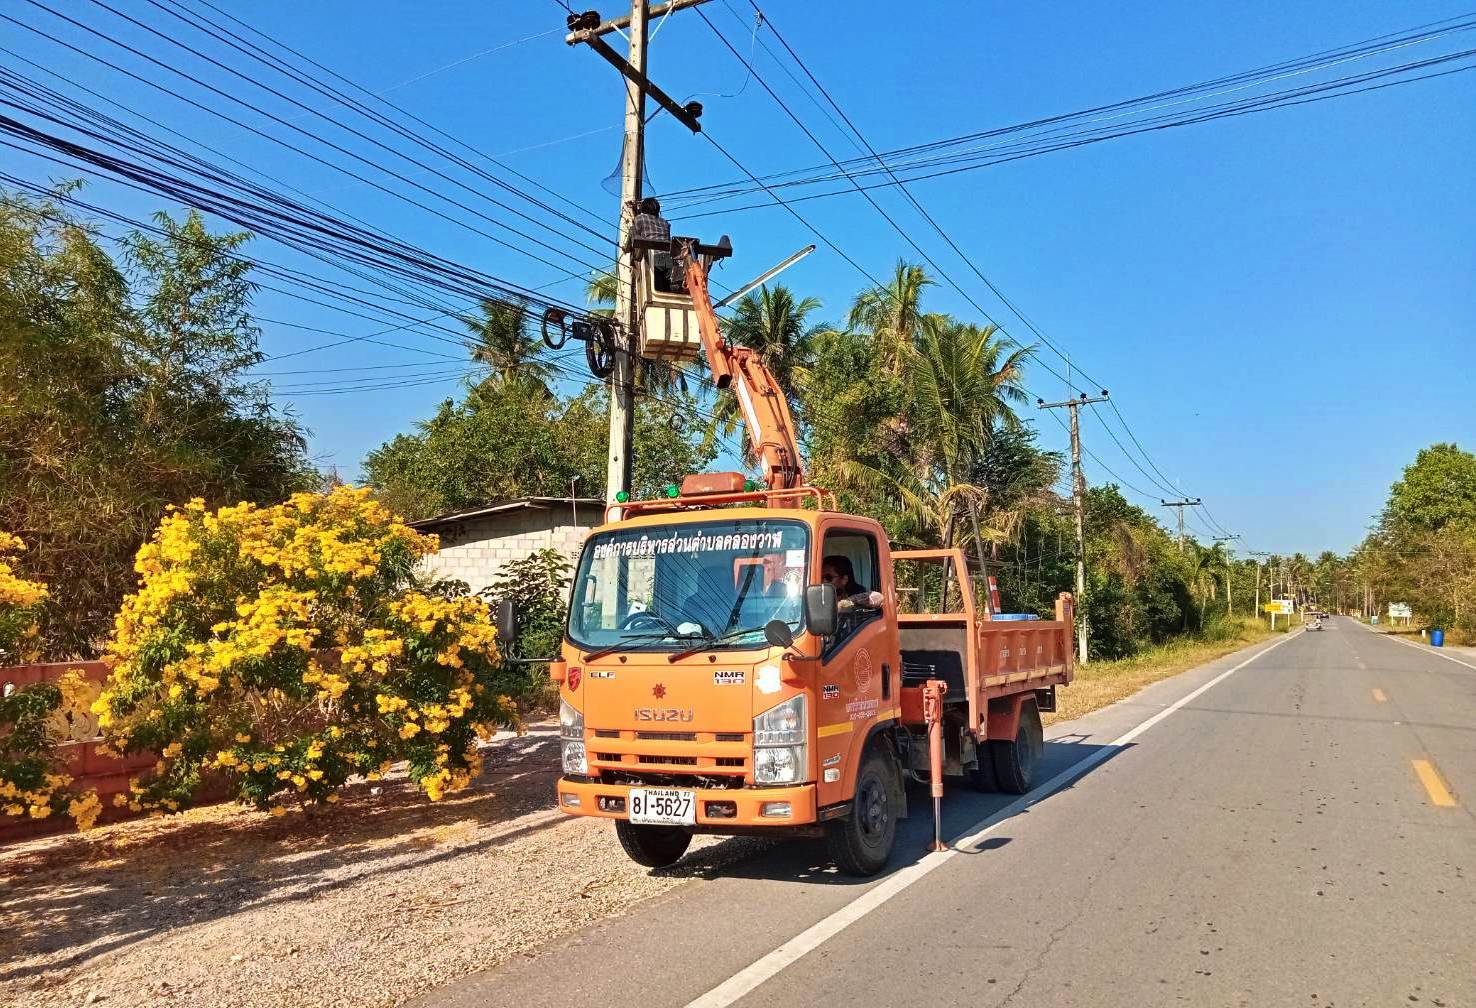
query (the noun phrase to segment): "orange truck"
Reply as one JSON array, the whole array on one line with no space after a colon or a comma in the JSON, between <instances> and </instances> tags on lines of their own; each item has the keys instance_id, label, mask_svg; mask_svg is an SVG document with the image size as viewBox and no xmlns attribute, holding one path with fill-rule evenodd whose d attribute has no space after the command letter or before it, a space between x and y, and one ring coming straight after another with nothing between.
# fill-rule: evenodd
<instances>
[{"instance_id":1,"label":"orange truck","mask_svg":"<svg viewBox=\"0 0 1476 1008\"><path fill-rule=\"evenodd\" d=\"M670 252L685 271L685 302L674 303L669 291L646 301L641 345L680 358L686 339L700 345L719 385L735 392L764 472L760 482L733 473L693 474L655 500L611 502L605 523L590 533L577 566L561 657L550 665L559 687L562 775L557 785L558 807L567 814L611 819L623 849L642 866L665 867L681 859L695 833L825 836L837 867L850 874L873 875L889 860L910 779L931 781L941 795L941 773L961 776L977 789L1023 793L1033 787L1042 752L1041 711L1054 709L1055 689L1073 676L1072 599L1062 594L1052 620L1003 621L959 550L894 550L877 520L836 511L832 494L806 484L787 403L758 354L723 341L707 291L706 270L729 249L677 238Z\"/></svg>"}]
</instances>

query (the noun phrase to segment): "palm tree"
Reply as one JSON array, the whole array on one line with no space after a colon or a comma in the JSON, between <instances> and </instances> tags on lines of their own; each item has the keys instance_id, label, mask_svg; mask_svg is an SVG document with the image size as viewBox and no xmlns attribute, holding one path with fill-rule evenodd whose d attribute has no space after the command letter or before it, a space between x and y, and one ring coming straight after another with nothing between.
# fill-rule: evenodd
<instances>
[{"instance_id":1,"label":"palm tree","mask_svg":"<svg viewBox=\"0 0 1476 1008\"><path fill-rule=\"evenodd\" d=\"M1230 568L1230 561L1221 543L1207 548L1191 541L1188 552L1184 556L1187 583L1193 592L1201 612L1199 624L1203 625L1203 613L1208 602L1218 598L1219 586Z\"/></svg>"},{"instance_id":2,"label":"palm tree","mask_svg":"<svg viewBox=\"0 0 1476 1008\"><path fill-rule=\"evenodd\" d=\"M551 395L549 384L558 372L555 366L544 358L545 349L540 340L530 334L527 322L528 310L524 303L483 298L480 304L481 318L464 318L463 323L475 341L471 346L471 356L474 361L486 365L491 371L486 381L502 385L517 383L538 391L545 396Z\"/></svg>"},{"instance_id":3,"label":"palm tree","mask_svg":"<svg viewBox=\"0 0 1476 1008\"><path fill-rule=\"evenodd\" d=\"M820 328L808 324L808 317L821 307L821 301L812 297L796 300L792 291L783 284L747 294L736 303L733 316L724 322L725 335L731 343L757 351L793 407L798 405L807 375L815 357L815 338ZM730 394L719 397L714 414L726 433L731 433L737 426L738 410L736 396ZM752 450L745 440L745 452Z\"/></svg>"},{"instance_id":4,"label":"palm tree","mask_svg":"<svg viewBox=\"0 0 1476 1008\"><path fill-rule=\"evenodd\" d=\"M888 375L895 376L901 373L911 349L915 346L922 323L921 297L924 289L934 283L921 267L898 261L891 282L862 292L856 298L849 313L847 323L852 330L867 331L878 345L879 359Z\"/></svg>"},{"instance_id":5,"label":"palm tree","mask_svg":"<svg viewBox=\"0 0 1476 1008\"><path fill-rule=\"evenodd\" d=\"M586 302L592 307L592 314L607 317L613 317L617 300L619 282L616 273L612 271L595 271L585 289Z\"/></svg>"},{"instance_id":6,"label":"palm tree","mask_svg":"<svg viewBox=\"0 0 1476 1008\"><path fill-rule=\"evenodd\" d=\"M983 563L986 545L1009 539L1021 518L1016 507L996 507L990 490L972 479L980 471L995 431L1021 425L1014 407L1028 398L1020 385L1023 362L1032 349L1017 347L998 337L995 327L962 323L943 315L917 314L914 320L916 333L902 352L911 387L906 414L888 430L893 463L869 463L858 457L843 458L835 469L845 488L885 497L908 522L945 546L972 545Z\"/></svg>"},{"instance_id":7,"label":"palm tree","mask_svg":"<svg viewBox=\"0 0 1476 1008\"><path fill-rule=\"evenodd\" d=\"M998 337L996 326L961 323L945 316L927 315L921 319L916 350L908 367L913 380L915 426L914 444L919 466L930 468L943 543L952 545L956 523L966 517L982 565L985 539L996 542L1012 533L1004 514L995 515L986 538L980 515L990 509L989 492L971 482L971 476L987 451L992 432L1001 427L1018 428L1021 424L1013 406L1028 400L1020 385L1024 360L1032 350Z\"/></svg>"}]
</instances>

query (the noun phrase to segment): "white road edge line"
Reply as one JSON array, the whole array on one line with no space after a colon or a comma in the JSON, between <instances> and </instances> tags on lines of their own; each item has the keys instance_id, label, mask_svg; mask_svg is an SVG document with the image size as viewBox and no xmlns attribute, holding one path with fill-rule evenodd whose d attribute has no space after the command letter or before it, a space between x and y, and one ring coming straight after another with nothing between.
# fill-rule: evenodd
<instances>
[{"instance_id":1,"label":"white road edge line","mask_svg":"<svg viewBox=\"0 0 1476 1008\"><path fill-rule=\"evenodd\" d=\"M1476 671L1476 666L1468 662L1445 653L1441 650L1401 639L1391 635L1379 634L1381 636L1406 646L1412 647L1425 653L1451 661Z\"/></svg>"},{"instance_id":2,"label":"white road edge line","mask_svg":"<svg viewBox=\"0 0 1476 1008\"><path fill-rule=\"evenodd\" d=\"M914 884L965 849L974 847L1005 821L1058 790L1113 755L1120 748L1249 664L1296 636L1295 632L1288 635L1220 674L1010 804L970 827L968 832L950 842L950 850L926 855L921 861L901 869L860 896L787 941L704 994L689 1002L685 1008L727 1008L804 956Z\"/></svg>"}]
</instances>

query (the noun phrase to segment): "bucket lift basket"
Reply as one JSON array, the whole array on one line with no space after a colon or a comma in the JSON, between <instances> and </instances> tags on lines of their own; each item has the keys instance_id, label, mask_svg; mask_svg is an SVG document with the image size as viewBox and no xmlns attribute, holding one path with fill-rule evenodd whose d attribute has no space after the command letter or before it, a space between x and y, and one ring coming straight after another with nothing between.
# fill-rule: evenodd
<instances>
[{"instance_id":1,"label":"bucket lift basket","mask_svg":"<svg viewBox=\"0 0 1476 1008\"><path fill-rule=\"evenodd\" d=\"M684 289L656 290L657 262L659 255L671 264L668 271L675 289L683 286L682 266L675 252L678 242L691 242L705 272L710 272L713 263L732 254L731 243L726 235L715 245L705 245L690 238L674 238L669 241L654 239L633 239L635 256L635 292L639 305L639 351L642 357L677 365L698 360L702 345L691 297Z\"/></svg>"}]
</instances>

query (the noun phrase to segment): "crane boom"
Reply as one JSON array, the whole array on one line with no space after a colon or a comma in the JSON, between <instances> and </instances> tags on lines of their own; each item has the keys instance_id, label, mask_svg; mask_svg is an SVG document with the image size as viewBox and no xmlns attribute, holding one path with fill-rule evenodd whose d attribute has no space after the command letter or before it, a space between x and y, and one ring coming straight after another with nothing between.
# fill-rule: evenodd
<instances>
[{"instance_id":1,"label":"crane boom","mask_svg":"<svg viewBox=\"0 0 1476 1008\"><path fill-rule=\"evenodd\" d=\"M804 477L795 427L786 396L760 354L750 348L732 346L721 334L708 287L707 274L690 241L682 241L679 246L680 258L685 261L686 284L697 319L700 338L718 389L732 387L742 411L750 440L763 466L764 480L769 489L792 489L803 485Z\"/></svg>"}]
</instances>

